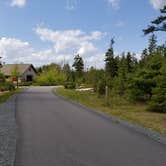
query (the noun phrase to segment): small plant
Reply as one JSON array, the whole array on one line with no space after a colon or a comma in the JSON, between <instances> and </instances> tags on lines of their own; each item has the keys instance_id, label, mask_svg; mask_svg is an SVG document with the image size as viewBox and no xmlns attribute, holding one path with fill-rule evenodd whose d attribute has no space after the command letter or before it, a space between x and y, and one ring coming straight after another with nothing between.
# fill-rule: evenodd
<instances>
[{"instance_id":1,"label":"small plant","mask_svg":"<svg viewBox=\"0 0 166 166\"><path fill-rule=\"evenodd\" d=\"M6 91L11 91L15 90L15 87L12 83L8 82L3 82L5 83L0 83L0 91L3 91L1 92Z\"/></svg>"},{"instance_id":2,"label":"small plant","mask_svg":"<svg viewBox=\"0 0 166 166\"><path fill-rule=\"evenodd\" d=\"M76 88L76 84L73 82L65 82L64 85L65 89L75 89Z\"/></svg>"}]
</instances>

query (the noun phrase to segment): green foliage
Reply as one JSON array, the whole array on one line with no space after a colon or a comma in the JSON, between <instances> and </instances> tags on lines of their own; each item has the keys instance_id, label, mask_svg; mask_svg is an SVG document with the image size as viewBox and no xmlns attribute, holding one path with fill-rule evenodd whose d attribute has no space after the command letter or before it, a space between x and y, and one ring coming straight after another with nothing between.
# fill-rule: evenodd
<instances>
[{"instance_id":1,"label":"green foliage","mask_svg":"<svg viewBox=\"0 0 166 166\"><path fill-rule=\"evenodd\" d=\"M66 77L67 81L71 80L71 72L70 65L68 64L64 64L63 69L62 70L64 74L65 74L67 78Z\"/></svg>"},{"instance_id":2,"label":"green foliage","mask_svg":"<svg viewBox=\"0 0 166 166\"><path fill-rule=\"evenodd\" d=\"M6 82L5 81L5 77L0 71L0 83Z\"/></svg>"},{"instance_id":3,"label":"green foliage","mask_svg":"<svg viewBox=\"0 0 166 166\"><path fill-rule=\"evenodd\" d=\"M149 46L148 47L149 55L153 55L156 51L157 45L157 37L153 34L152 34L149 40Z\"/></svg>"},{"instance_id":4,"label":"green foliage","mask_svg":"<svg viewBox=\"0 0 166 166\"><path fill-rule=\"evenodd\" d=\"M65 82L64 85L65 88L68 89L75 89L76 88L76 84L73 82Z\"/></svg>"},{"instance_id":5,"label":"green foliage","mask_svg":"<svg viewBox=\"0 0 166 166\"><path fill-rule=\"evenodd\" d=\"M166 60L162 62L164 63L163 64L160 70L160 74L156 77L156 81L157 85L153 90L152 94L152 98L149 104L149 108L148 109L152 111L154 111L166 113Z\"/></svg>"},{"instance_id":6,"label":"green foliage","mask_svg":"<svg viewBox=\"0 0 166 166\"><path fill-rule=\"evenodd\" d=\"M1 82L0 85L0 91L3 91L1 92L6 91L11 91L15 90L15 87L12 83L8 82Z\"/></svg>"},{"instance_id":7,"label":"green foliage","mask_svg":"<svg viewBox=\"0 0 166 166\"><path fill-rule=\"evenodd\" d=\"M50 64L52 65L44 66L43 70L42 68L42 73L39 74L39 76L37 76L36 80L36 84L38 85L45 86L60 85L60 84L62 85L66 79L66 75L62 72L60 67L59 66L55 64Z\"/></svg>"},{"instance_id":8,"label":"green foliage","mask_svg":"<svg viewBox=\"0 0 166 166\"><path fill-rule=\"evenodd\" d=\"M114 54L113 43L114 45L114 41L112 38L110 48L108 50L105 55L105 65L106 75L110 78L112 79L113 78L116 76L117 76L118 66L118 59L115 58Z\"/></svg>"},{"instance_id":9,"label":"green foliage","mask_svg":"<svg viewBox=\"0 0 166 166\"><path fill-rule=\"evenodd\" d=\"M74 62L72 66L75 68L76 73L76 77L79 78L83 76L84 68L84 62L82 57L78 54L78 56L77 54L74 58Z\"/></svg>"},{"instance_id":10,"label":"green foliage","mask_svg":"<svg viewBox=\"0 0 166 166\"><path fill-rule=\"evenodd\" d=\"M105 80L101 80L98 82L97 89L99 95L104 95L106 90L105 91L106 84Z\"/></svg>"},{"instance_id":11,"label":"green foliage","mask_svg":"<svg viewBox=\"0 0 166 166\"><path fill-rule=\"evenodd\" d=\"M99 81L104 79L104 74L105 74L104 70L100 70L96 69L93 67L91 67L90 70L85 73L85 83L92 86L93 87L95 92L97 92L98 84Z\"/></svg>"},{"instance_id":12,"label":"green foliage","mask_svg":"<svg viewBox=\"0 0 166 166\"><path fill-rule=\"evenodd\" d=\"M143 31L145 35L150 34L148 33L152 33L156 31L164 31L165 33L166 29L166 6L164 6L163 9L160 10L161 14L158 18L152 21L150 26L147 26L149 27L143 30Z\"/></svg>"},{"instance_id":13,"label":"green foliage","mask_svg":"<svg viewBox=\"0 0 166 166\"><path fill-rule=\"evenodd\" d=\"M147 108L151 111L160 112L166 113L166 85L164 84L163 86L159 86L155 88L154 87L152 99L151 100L149 104L149 108Z\"/></svg>"},{"instance_id":14,"label":"green foliage","mask_svg":"<svg viewBox=\"0 0 166 166\"><path fill-rule=\"evenodd\" d=\"M22 82L17 85L21 86L29 86L33 85L33 82Z\"/></svg>"},{"instance_id":15,"label":"green foliage","mask_svg":"<svg viewBox=\"0 0 166 166\"><path fill-rule=\"evenodd\" d=\"M94 92L95 92L100 96L106 95L106 87L110 88L109 89L110 95L119 97L129 99L129 101L138 102L148 103L149 107L148 109L152 111L165 112L166 108L166 58L166 44L159 46L157 44L157 39L155 35L152 35L149 40L149 47L143 50L142 55L140 61L135 58L135 54L129 53L122 53L121 55L115 56L113 46L115 40L111 40L111 45L106 53L105 58L105 70L92 67L87 71L84 71L84 63L83 58L79 56L80 55L75 56L73 66L76 70L72 70L68 64L66 64L62 67L56 64L47 65L39 68L40 73L35 82L39 85L64 85L66 89L74 89L82 85L94 88ZM108 95L105 99L110 97Z\"/></svg>"},{"instance_id":16,"label":"green foliage","mask_svg":"<svg viewBox=\"0 0 166 166\"><path fill-rule=\"evenodd\" d=\"M5 77L1 72L0 75L0 91L11 91L15 89L15 88L13 84L14 83L6 82Z\"/></svg>"}]
</instances>

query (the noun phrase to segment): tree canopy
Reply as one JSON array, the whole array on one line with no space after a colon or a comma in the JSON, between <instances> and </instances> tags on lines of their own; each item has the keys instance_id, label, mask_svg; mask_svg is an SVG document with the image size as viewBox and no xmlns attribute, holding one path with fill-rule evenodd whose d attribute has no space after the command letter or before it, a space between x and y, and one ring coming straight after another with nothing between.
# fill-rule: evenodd
<instances>
[{"instance_id":1,"label":"tree canopy","mask_svg":"<svg viewBox=\"0 0 166 166\"><path fill-rule=\"evenodd\" d=\"M161 15L157 18L155 20L151 21L151 25L150 25L145 29L143 31L145 35L158 31L161 31L166 32L166 6L164 6L163 9L160 10Z\"/></svg>"}]
</instances>

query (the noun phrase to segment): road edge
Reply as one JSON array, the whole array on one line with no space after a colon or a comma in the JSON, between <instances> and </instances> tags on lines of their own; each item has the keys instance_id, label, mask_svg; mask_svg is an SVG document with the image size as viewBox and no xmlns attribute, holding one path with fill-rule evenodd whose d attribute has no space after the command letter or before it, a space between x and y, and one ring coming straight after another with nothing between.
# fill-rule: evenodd
<instances>
[{"instance_id":1,"label":"road edge","mask_svg":"<svg viewBox=\"0 0 166 166\"><path fill-rule=\"evenodd\" d=\"M166 146L166 137L157 132L134 123L128 121L122 120L107 114L103 112L93 108L91 108L87 106L80 103L74 101L68 98L66 98L63 96L56 93L55 89L52 90L52 91L54 95L55 95L63 100L68 102L78 107L80 107L90 112L107 120L121 125L124 127L129 128L127 129L133 130L153 140Z\"/></svg>"},{"instance_id":2,"label":"road edge","mask_svg":"<svg viewBox=\"0 0 166 166\"><path fill-rule=\"evenodd\" d=\"M15 95L13 95L5 102L0 105L1 109L4 109L4 111L8 111L4 114L4 118L6 117L8 118L3 120L3 116L2 118L1 116L2 119L1 119L4 126L2 126L1 135L3 137L4 141L2 139L2 158L1 162L3 166L4 165L14 166L15 156L16 150L17 132L17 128L15 116L16 104L15 106L17 96Z\"/></svg>"}]
</instances>

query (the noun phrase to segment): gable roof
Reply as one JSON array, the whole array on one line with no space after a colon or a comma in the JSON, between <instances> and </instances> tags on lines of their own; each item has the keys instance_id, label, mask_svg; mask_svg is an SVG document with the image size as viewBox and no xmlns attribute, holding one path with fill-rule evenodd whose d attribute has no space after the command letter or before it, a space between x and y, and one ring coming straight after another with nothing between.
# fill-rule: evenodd
<instances>
[{"instance_id":1,"label":"gable roof","mask_svg":"<svg viewBox=\"0 0 166 166\"><path fill-rule=\"evenodd\" d=\"M16 66L18 67L18 71L20 75L23 75L27 69L31 67L32 69L33 67L33 69L36 73L36 70L32 64L6 64L5 66L4 64L0 70L5 76L11 76L12 72Z\"/></svg>"}]
</instances>

